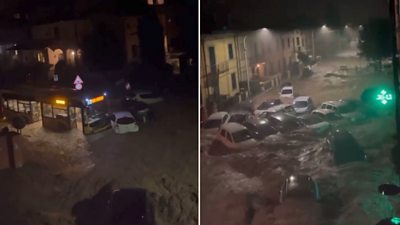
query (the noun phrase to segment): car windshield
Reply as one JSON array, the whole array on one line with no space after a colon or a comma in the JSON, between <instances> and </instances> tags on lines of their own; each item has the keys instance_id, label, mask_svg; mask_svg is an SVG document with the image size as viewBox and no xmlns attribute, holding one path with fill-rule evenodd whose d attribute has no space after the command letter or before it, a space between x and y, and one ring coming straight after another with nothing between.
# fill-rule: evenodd
<instances>
[{"instance_id":1,"label":"car windshield","mask_svg":"<svg viewBox=\"0 0 400 225\"><path fill-rule=\"evenodd\" d=\"M286 89L282 90L281 94L292 94L292 90L290 89Z\"/></svg>"},{"instance_id":2,"label":"car windshield","mask_svg":"<svg viewBox=\"0 0 400 225\"><path fill-rule=\"evenodd\" d=\"M246 114L233 114L229 120L229 122L233 122L242 123L244 122L247 116Z\"/></svg>"},{"instance_id":3,"label":"car windshield","mask_svg":"<svg viewBox=\"0 0 400 225\"><path fill-rule=\"evenodd\" d=\"M272 107L273 105L274 107L274 103L272 102L264 102L259 106L256 108L259 110L265 110Z\"/></svg>"},{"instance_id":4,"label":"car windshield","mask_svg":"<svg viewBox=\"0 0 400 225\"><path fill-rule=\"evenodd\" d=\"M206 120L203 127L206 129L219 128L221 124L221 120L219 119L210 119Z\"/></svg>"},{"instance_id":5,"label":"car windshield","mask_svg":"<svg viewBox=\"0 0 400 225\"><path fill-rule=\"evenodd\" d=\"M304 108L308 106L308 102L306 101L296 101L294 105L295 108Z\"/></svg>"},{"instance_id":6,"label":"car windshield","mask_svg":"<svg viewBox=\"0 0 400 225\"><path fill-rule=\"evenodd\" d=\"M237 143L242 142L248 140L252 138L250 132L246 129L242 130L241 130L237 132L232 133L232 136L235 142Z\"/></svg>"}]
</instances>

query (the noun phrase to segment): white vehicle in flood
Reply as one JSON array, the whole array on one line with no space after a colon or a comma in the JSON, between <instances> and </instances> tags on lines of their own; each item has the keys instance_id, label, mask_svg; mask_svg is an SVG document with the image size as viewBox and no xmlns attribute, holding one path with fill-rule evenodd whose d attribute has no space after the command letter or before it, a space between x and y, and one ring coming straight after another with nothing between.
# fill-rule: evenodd
<instances>
[{"instance_id":1,"label":"white vehicle in flood","mask_svg":"<svg viewBox=\"0 0 400 225\"><path fill-rule=\"evenodd\" d=\"M294 99L293 106L297 114L301 114L305 113L310 112L314 109L314 106L312 100L310 96L299 96Z\"/></svg>"},{"instance_id":2,"label":"white vehicle in flood","mask_svg":"<svg viewBox=\"0 0 400 225\"><path fill-rule=\"evenodd\" d=\"M137 132L139 131L139 127L137 124L136 120L133 115L129 112L125 111L119 111L121 112L116 112L112 114L111 119L111 123L112 127L117 134L122 134L132 132Z\"/></svg>"},{"instance_id":3,"label":"white vehicle in flood","mask_svg":"<svg viewBox=\"0 0 400 225\"><path fill-rule=\"evenodd\" d=\"M280 94L280 99L282 103L287 104L292 104L294 99L294 95L293 86L285 86L281 89Z\"/></svg>"},{"instance_id":4,"label":"white vehicle in flood","mask_svg":"<svg viewBox=\"0 0 400 225\"><path fill-rule=\"evenodd\" d=\"M244 126L238 123L233 122L231 123L227 123L222 125L220 130L217 136L217 140L218 140L227 147L233 149L244 149L256 146L258 142L254 139L253 139L248 129Z\"/></svg>"}]
</instances>

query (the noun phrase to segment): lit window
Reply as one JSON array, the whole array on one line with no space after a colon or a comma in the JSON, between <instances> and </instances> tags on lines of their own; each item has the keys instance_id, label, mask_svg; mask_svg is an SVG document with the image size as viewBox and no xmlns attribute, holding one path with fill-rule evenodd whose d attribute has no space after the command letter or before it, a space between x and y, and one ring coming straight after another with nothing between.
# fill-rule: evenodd
<instances>
[{"instance_id":1,"label":"lit window","mask_svg":"<svg viewBox=\"0 0 400 225\"><path fill-rule=\"evenodd\" d=\"M158 5L163 5L164 4L164 0L156 0Z\"/></svg>"},{"instance_id":2,"label":"lit window","mask_svg":"<svg viewBox=\"0 0 400 225\"><path fill-rule=\"evenodd\" d=\"M149 5L153 5L154 4L153 0L147 0L147 1Z\"/></svg>"},{"instance_id":3,"label":"lit window","mask_svg":"<svg viewBox=\"0 0 400 225\"><path fill-rule=\"evenodd\" d=\"M18 50L15 50L14 53L16 55L18 55Z\"/></svg>"}]
</instances>

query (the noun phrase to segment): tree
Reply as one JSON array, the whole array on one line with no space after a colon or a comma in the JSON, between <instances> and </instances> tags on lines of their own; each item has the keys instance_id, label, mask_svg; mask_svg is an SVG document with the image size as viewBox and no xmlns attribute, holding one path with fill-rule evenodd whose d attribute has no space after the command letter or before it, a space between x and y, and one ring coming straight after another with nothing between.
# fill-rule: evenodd
<instances>
[{"instance_id":1,"label":"tree","mask_svg":"<svg viewBox=\"0 0 400 225\"><path fill-rule=\"evenodd\" d=\"M381 65L381 60L387 57L391 56L392 48L392 39L391 41L392 34L390 22L388 19L374 19L369 22L360 32L360 36L359 45L360 55L365 57L368 59L377 60Z\"/></svg>"}]
</instances>

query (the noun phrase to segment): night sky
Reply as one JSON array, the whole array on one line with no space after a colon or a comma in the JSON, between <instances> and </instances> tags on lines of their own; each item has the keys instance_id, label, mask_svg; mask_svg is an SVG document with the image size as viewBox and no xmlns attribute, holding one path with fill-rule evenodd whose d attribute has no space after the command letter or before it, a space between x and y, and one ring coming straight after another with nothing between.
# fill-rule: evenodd
<instances>
[{"instance_id":1,"label":"night sky","mask_svg":"<svg viewBox=\"0 0 400 225\"><path fill-rule=\"evenodd\" d=\"M302 23L316 23L310 25L314 26L326 23L326 16L330 3L335 7L342 24L365 24L370 18L387 16L388 12L386 0L294 0L266 0L262 1L258 0L220 0L220 2L225 2L226 6L216 6L213 0L205 0L202 4L202 14L205 18L202 18L202 30L208 26L208 30L215 25L217 27L223 25L219 25L211 19L214 12L219 12L215 15L221 15L228 14L225 12L230 12L229 20L231 26L227 29L254 29L266 26L275 27L281 27L291 23L301 26ZM299 20L305 20L300 23Z\"/></svg>"}]
</instances>

